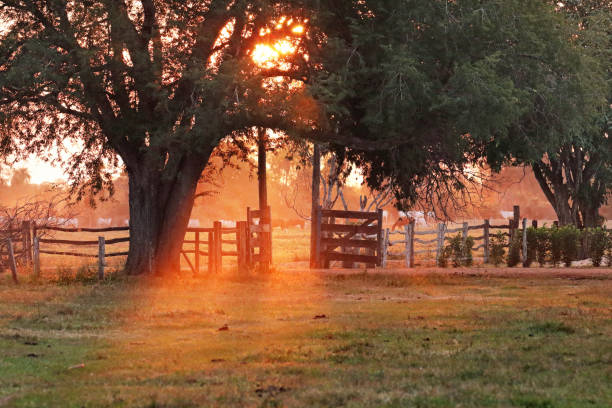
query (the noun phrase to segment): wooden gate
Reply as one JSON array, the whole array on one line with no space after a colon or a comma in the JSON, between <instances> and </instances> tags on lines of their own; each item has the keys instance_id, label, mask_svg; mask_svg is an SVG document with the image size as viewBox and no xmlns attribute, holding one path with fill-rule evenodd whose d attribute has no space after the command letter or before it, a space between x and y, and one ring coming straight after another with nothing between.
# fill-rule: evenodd
<instances>
[{"instance_id":1,"label":"wooden gate","mask_svg":"<svg viewBox=\"0 0 612 408\"><path fill-rule=\"evenodd\" d=\"M383 240L382 230L383 216L383 211L371 212L324 210L319 206L316 213L315 226L315 237L314 241L316 258L315 263L317 267L329 268L330 261L342 261L346 264L351 263L364 263L369 266L375 265L380 266L382 262ZM344 223L337 223L337 219L345 219ZM336 252L340 247L343 252ZM348 220L356 220L351 222ZM360 251L364 251L363 255Z\"/></svg>"},{"instance_id":2,"label":"wooden gate","mask_svg":"<svg viewBox=\"0 0 612 408\"><path fill-rule=\"evenodd\" d=\"M249 264L252 265L259 263L262 269L267 270L272 262L272 239L271 216L271 210L269 206L259 210L253 210L247 208L248 247Z\"/></svg>"}]
</instances>

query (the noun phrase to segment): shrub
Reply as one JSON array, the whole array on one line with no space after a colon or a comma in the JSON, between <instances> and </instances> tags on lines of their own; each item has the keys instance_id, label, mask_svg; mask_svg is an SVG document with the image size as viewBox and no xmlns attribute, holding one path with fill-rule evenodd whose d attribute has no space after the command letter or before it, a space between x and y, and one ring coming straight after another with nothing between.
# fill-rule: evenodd
<instances>
[{"instance_id":1,"label":"shrub","mask_svg":"<svg viewBox=\"0 0 612 408\"><path fill-rule=\"evenodd\" d=\"M445 268L448 266L448 262L451 255L451 251L449 246L448 245L444 247L443 247L440 254L438 259L437 262L438 267Z\"/></svg>"},{"instance_id":2,"label":"shrub","mask_svg":"<svg viewBox=\"0 0 612 408\"><path fill-rule=\"evenodd\" d=\"M535 229L535 237L536 255L537 261L540 266L544 266L549 256L550 248L550 230L544 226L539 228Z\"/></svg>"},{"instance_id":3,"label":"shrub","mask_svg":"<svg viewBox=\"0 0 612 408\"><path fill-rule=\"evenodd\" d=\"M577 260L580 231L576 227L567 225L559 229L561 250L561 258L564 263L567 267L571 266L572 261Z\"/></svg>"},{"instance_id":4,"label":"shrub","mask_svg":"<svg viewBox=\"0 0 612 408\"><path fill-rule=\"evenodd\" d=\"M538 241L537 236L537 229L533 227L529 227L527 230L527 253L526 262L522 262L524 267L529 267L536 260L537 256Z\"/></svg>"},{"instance_id":5,"label":"shrub","mask_svg":"<svg viewBox=\"0 0 612 408\"><path fill-rule=\"evenodd\" d=\"M517 229L514 235L511 239L507 260L507 264L509 267L513 267L519 264L521 260L522 237L519 230Z\"/></svg>"},{"instance_id":6,"label":"shrub","mask_svg":"<svg viewBox=\"0 0 612 408\"><path fill-rule=\"evenodd\" d=\"M473 257L472 252L474 243L474 239L468 236L465 241L465 243L461 234L458 234L451 238L442 252L441 260L443 258L446 266L450 257L454 267L465 266L471 266L473 263Z\"/></svg>"},{"instance_id":7,"label":"shrub","mask_svg":"<svg viewBox=\"0 0 612 408\"><path fill-rule=\"evenodd\" d=\"M550 259L553 266L558 266L561 260L561 230L557 227L552 227L549 231Z\"/></svg>"},{"instance_id":8,"label":"shrub","mask_svg":"<svg viewBox=\"0 0 612 408\"><path fill-rule=\"evenodd\" d=\"M593 266L598 267L601 265L602 261L607 249L610 247L610 244L608 232L604 229L600 228L596 228L587 230L587 234L589 242L589 251L588 256L591 258Z\"/></svg>"},{"instance_id":9,"label":"shrub","mask_svg":"<svg viewBox=\"0 0 612 408\"><path fill-rule=\"evenodd\" d=\"M489 255L490 257L490 262L496 266L499 266L504 260L506 241L506 236L502 231L498 231L496 234L492 235L490 245L489 243L490 251Z\"/></svg>"},{"instance_id":10,"label":"shrub","mask_svg":"<svg viewBox=\"0 0 612 408\"><path fill-rule=\"evenodd\" d=\"M474 238L469 236L468 236L465 241L463 249L464 251L463 265L466 266L472 266L473 264L473 253L472 255L474 244Z\"/></svg>"}]
</instances>

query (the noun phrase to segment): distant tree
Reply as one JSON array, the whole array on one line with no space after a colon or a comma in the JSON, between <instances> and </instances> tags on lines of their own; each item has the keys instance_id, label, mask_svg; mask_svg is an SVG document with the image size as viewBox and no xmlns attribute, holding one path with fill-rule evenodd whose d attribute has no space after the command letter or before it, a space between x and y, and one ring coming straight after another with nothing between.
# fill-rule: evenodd
<instances>
[{"instance_id":1,"label":"distant tree","mask_svg":"<svg viewBox=\"0 0 612 408\"><path fill-rule=\"evenodd\" d=\"M293 29L300 23L296 20L279 22L283 15L300 15L293 7L270 1L211 1L186 2L170 0L75 1L55 0L0 0L0 23L5 27L0 36L0 154L6 155L17 150L43 155L47 148L72 139L84 148L70 159L69 168L76 191L81 195L87 190L97 192L112 186L111 167L124 164L129 180L131 242L127 265L128 273L173 271L177 269L180 249L195 197L197 183L215 148L225 138L235 136L255 125L276 128L286 113L278 102L285 101L281 93L288 85L271 83L262 87L262 79L272 76L302 77L295 63L282 68L253 65L252 53L259 41L289 40L294 47L300 47ZM303 62L302 54L296 53L291 58ZM276 93L278 100L271 102L270 93Z\"/></svg>"}]
</instances>

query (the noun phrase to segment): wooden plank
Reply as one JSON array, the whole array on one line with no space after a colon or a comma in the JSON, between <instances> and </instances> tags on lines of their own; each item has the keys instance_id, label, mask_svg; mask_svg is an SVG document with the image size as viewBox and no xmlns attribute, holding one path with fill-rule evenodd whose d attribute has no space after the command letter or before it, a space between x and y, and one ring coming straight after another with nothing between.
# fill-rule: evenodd
<instances>
[{"instance_id":1,"label":"wooden plank","mask_svg":"<svg viewBox=\"0 0 612 408\"><path fill-rule=\"evenodd\" d=\"M222 251L222 256L237 256L239 255L238 251Z\"/></svg>"},{"instance_id":2,"label":"wooden plank","mask_svg":"<svg viewBox=\"0 0 612 408\"><path fill-rule=\"evenodd\" d=\"M186 232L189 233L193 233L198 232L203 233L214 232L214 228L187 228Z\"/></svg>"},{"instance_id":3,"label":"wooden plank","mask_svg":"<svg viewBox=\"0 0 612 408\"><path fill-rule=\"evenodd\" d=\"M438 242L438 238L436 238L429 240L423 240L415 238L414 241L415 242L421 244L426 245Z\"/></svg>"},{"instance_id":4,"label":"wooden plank","mask_svg":"<svg viewBox=\"0 0 612 408\"><path fill-rule=\"evenodd\" d=\"M188 265L192 271L193 274L196 274L195 268L189 259L187 255L183 252L182 253L183 257L188 264ZM180 266L179 267L180 269Z\"/></svg>"},{"instance_id":5,"label":"wooden plank","mask_svg":"<svg viewBox=\"0 0 612 408\"><path fill-rule=\"evenodd\" d=\"M378 242L373 240L343 239L345 238L321 238L321 243L327 245L335 247L341 246L344 247L363 248L376 249L378 246Z\"/></svg>"},{"instance_id":6,"label":"wooden plank","mask_svg":"<svg viewBox=\"0 0 612 408\"><path fill-rule=\"evenodd\" d=\"M106 253L105 256L106 258L113 257L128 256L129 252L115 252L113 253Z\"/></svg>"},{"instance_id":7,"label":"wooden plank","mask_svg":"<svg viewBox=\"0 0 612 408\"><path fill-rule=\"evenodd\" d=\"M125 237L123 238L118 238L106 240L106 245L110 245L119 243L130 242L130 238L129 237Z\"/></svg>"},{"instance_id":8,"label":"wooden plank","mask_svg":"<svg viewBox=\"0 0 612 408\"><path fill-rule=\"evenodd\" d=\"M322 210L322 217L336 218L355 219L363 220L364 219L370 219L374 221L378 219L378 212L371 212L351 211L329 210Z\"/></svg>"},{"instance_id":9,"label":"wooden plank","mask_svg":"<svg viewBox=\"0 0 612 408\"><path fill-rule=\"evenodd\" d=\"M222 243L225 244L230 244L235 245L239 242L236 240L222 240Z\"/></svg>"},{"instance_id":10,"label":"wooden plank","mask_svg":"<svg viewBox=\"0 0 612 408\"><path fill-rule=\"evenodd\" d=\"M265 216L265 210L250 210L250 214L251 218L255 218L259 219Z\"/></svg>"},{"instance_id":11,"label":"wooden plank","mask_svg":"<svg viewBox=\"0 0 612 408\"><path fill-rule=\"evenodd\" d=\"M353 225L331 224L321 224L321 231L328 232L333 232L348 233L356 235L357 234L378 234L379 226L373 226L365 225L367 226L357 225Z\"/></svg>"},{"instance_id":12,"label":"wooden plank","mask_svg":"<svg viewBox=\"0 0 612 408\"><path fill-rule=\"evenodd\" d=\"M483 229L485 226L485 224L480 224L482 225L476 225L470 226L469 225L468 230L474 230Z\"/></svg>"},{"instance_id":13,"label":"wooden plank","mask_svg":"<svg viewBox=\"0 0 612 408\"><path fill-rule=\"evenodd\" d=\"M436 234L439 232L436 230L429 230L425 231L415 231L414 234L416 236L429 235Z\"/></svg>"},{"instance_id":14,"label":"wooden plank","mask_svg":"<svg viewBox=\"0 0 612 408\"><path fill-rule=\"evenodd\" d=\"M489 228L492 229L510 229L510 225L490 225Z\"/></svg>"},{"instance_id":15,"label":"wooden plank","mask_svg":"<svg viewBox=\"0 0 612 408\"><path fill-rule=\"evenodd\" d=\"M54 244L60 244L78 246L87 246L98 245L100 241L76 241L70 240L48 239L42 239L38 239L40 243ZM130 237L120 238L110 239L106 241L106 245L110 245L119 243L130 242Z\"/></svg>"},{"instance_id":16,"label":"wooden plank","mask_svg":"<svg viewBox=\"0 0 612 408\"><path fill-rule=\"evenodd\" d=\"M96 258L98 257L98 254L87 254L74 252L62 251L57 251L39 250L40 254L56 255L69 256L79 257Z\"/></svg>"},{"instance_id":17,"label":"wooden plank","mask_svg":"<svg viewBox=\"0 0 612 408\"><path fill-rule=\"evenodd\" d=\"M252 233L270 233L271 229L269 224L266 224L262 225L252 225L251 228L250 227Z\"/></svg>"},{"instance_id":18,"label":"wooden plank","mask_svg":"<svg viewBox=\"0 0 612 408\"><path fill-rule=\"evenodd\" d=\"M40 230L44 229L45 230L57 231L66 232L103 232L124 231L129 231L131 227L118 227L96 228L66 228L47 226L37 226L37 229Z\"/></svg>"},{"instance_id":19,"label":"wooden plank","mask_svg":"<svg viewBox=\"0 0 612 408\"><path fill-rule=\"evenodd\" d=\"M359 263L374 264L378 263L378 256L374 256L354 254L346 254L334 252L326 252L324 255L327 260L334 261L343 261Z\"/></svg>"},{"instance_id":20,"label":"wooden plank","mask_svg":"<svg viewBox=\"0 0 612 408\"><path fill-rule=\"evenodd\" d=\"M79 241L67 240L45 239L40 239L40 243L53 244L62 244L66 245L83 246L88 246L97 245L100 243L96 240L97 241Z\"/></svg>"}]
</instances>

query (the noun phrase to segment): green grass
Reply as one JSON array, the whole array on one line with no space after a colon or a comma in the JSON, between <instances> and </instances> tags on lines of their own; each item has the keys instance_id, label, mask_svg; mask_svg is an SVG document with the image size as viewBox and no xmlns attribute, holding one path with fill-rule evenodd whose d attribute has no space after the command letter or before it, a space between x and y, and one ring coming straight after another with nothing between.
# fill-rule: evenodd
<instances>
[{"instance_id":1,"label":"green grass","mask_svg":"<svg viewBox=\"0 0 612 408\"><path fill-rule=\"evenodd\" d=\"M241 277L231 274L200 280L171 281L119 278L96 284L85 276L62 280L11 284L6 274L0 276L0 407L296 407L585 407L612 407L612 273L580 271L519 276L502 271L486 274L475 269L469 273L430 272L417 274L280 272L272 275ZM230 330L218 331L226 324Z\"/></svg>"}]
</instances>

